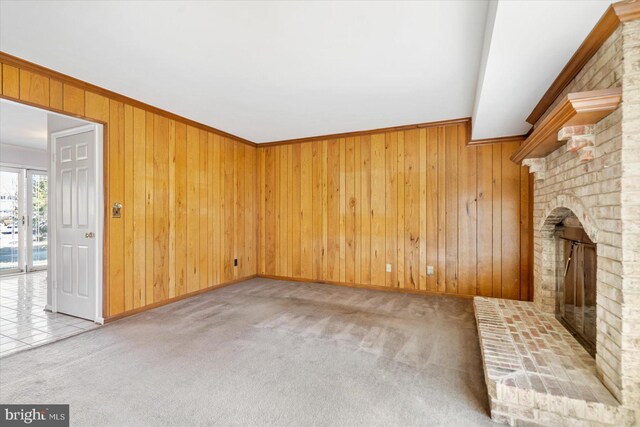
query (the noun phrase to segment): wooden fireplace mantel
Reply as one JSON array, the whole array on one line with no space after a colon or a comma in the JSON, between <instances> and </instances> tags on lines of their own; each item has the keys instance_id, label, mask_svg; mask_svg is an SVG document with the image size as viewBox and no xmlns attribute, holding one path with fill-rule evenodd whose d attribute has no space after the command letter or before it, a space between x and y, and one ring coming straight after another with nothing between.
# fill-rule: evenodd
<instances>
[{"instance_id":1,"label":"wooden fireplace mantel","mask_svg":"<svg viewBox=\"0 0 640 427\"><path fill-rule=\"evenodd\" d=\"M621 87L585 92L570 93L552 110L523 142L518 150L511 156L511 160L519 164L525 159L544 157L566 143L558 140L558 132L562 127L594 124L614 111L618 106L622 98Z\"/></svg>"}]
</instances>

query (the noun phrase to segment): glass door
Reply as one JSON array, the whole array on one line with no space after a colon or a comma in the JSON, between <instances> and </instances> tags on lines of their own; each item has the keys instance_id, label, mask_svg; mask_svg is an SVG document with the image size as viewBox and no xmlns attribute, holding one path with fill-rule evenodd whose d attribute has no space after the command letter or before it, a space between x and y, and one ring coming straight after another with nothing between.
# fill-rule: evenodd
<instances>
[{"instance_id":1,"label":"glass door","mask_svg":"<svg viewBox=\"0 0 640 427\"><path fill-rule=\"evenodd\" d=\"M4 168L0 168L0 274L20 271L23 264L21 257L21 244L20 240L22 225L22 220L21 197L23 182L22 178L23 174L20 169Z\"/></svg>"},{"instance_id":2,"label":"glass door","mask_svg":"<svg viewBox=\"0 0 640 427\"><path fill-rule=\"evenodd\" d=\"M6 167L0 167L0 274L46 269L48 256L48 176L46 171L31 170Z\"/></svg>"},{"instance_id":3,"label":"glass door","mask_svg":"<svg viewBox=\"0 0 640 427\"><path fill-rule=\"evenodd\" d=\"M28 271L43 269L47 269L48 249L48 177L46 172L42 171L29 170L27 173L27 190L28 227L30 231L27 235L27 267Z\"/></svg>"}]
</instances>

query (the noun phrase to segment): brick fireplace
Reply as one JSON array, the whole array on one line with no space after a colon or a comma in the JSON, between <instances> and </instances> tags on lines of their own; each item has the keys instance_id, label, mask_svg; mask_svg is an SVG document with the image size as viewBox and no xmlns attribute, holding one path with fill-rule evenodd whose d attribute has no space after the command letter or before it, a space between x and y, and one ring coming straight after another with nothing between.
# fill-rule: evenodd
<instances>
[{"instance_id":1,"label":"brick fireplace","mask_svg":"<svg viewBox=\"0 0 640 427\"><path fill-rule=\"evenodd\" d=\"M524 162L533 174L534 292L533 303L499 302L478 298L475 304L493 418L513 425L523 421L545 424L560 422L565 416L583 423L616 425L640 423L640 21L638 16L623 20L533 127L545 126L545 119L559 109L560 104L573 94L620 88L622 103L597 122L564 127L557 132L558 148L541 156L528 155ZM585 236L596 248L595 277L595 359L589 359L585 350L575 345L572 337L559 329L556 319L566 266L559 239L568 221L583 228ZM537 387L530 374L545 379L545 366L541 367L536 358L544 354L542 365L554 359L567 370L579 372L570 386L578 390L592 388L593 393L550 392L547 382ZM514 375L519 378L524 375L531 384L523 386L532 393L509 400L509 392L518 393L518 385L510 380ZM579 360L574 367L568 366L571 353ZM601 404L605 405L592 412L580 410ZM600 390L589 374L605 387ZM546 332L544 337L536 337L540 328ZM610 414L598 419L598 411ZM532 368L526 367L528 359L532 360ZM524 319L533 319L534 325Z\"/></svg>"},{"instance_id":2,"label":"brick fireplace","mask_svg":"<svg viewBox=\"0 0 640 427\"><path fill-rule=\"evenodd\" d=\"M634 408L640 408L640 97L640 21L635 20L620 26L566 89L567 93L621 86L623 103L614 112L593 126L594 144L594 158L583 162L567 146L561 147L544 158L542 169L535 173L534 198L534 303L543 312L555 313L559 274L564 267L558 264L557 225L570 215L575 215L592 241L597 245L596 336L596 366L598 376L619 402Z\"/></svg>"}]
</instances>

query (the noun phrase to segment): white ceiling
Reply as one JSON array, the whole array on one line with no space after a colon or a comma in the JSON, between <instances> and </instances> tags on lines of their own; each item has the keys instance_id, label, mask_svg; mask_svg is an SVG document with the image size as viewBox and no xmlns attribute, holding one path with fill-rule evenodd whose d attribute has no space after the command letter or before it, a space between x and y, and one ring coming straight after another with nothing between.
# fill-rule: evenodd
<instances>
[{"instance_id":1,"label":"white ceiling","mask_svg":"<svg viewBox=\"0 0 640 427\"><path fill-rule=\"evenodd\" d=\"M470 1L415 2L120 2L0 1L0 50L256 142L270 141L473 116L474 138L494 137L524 133L528 128L524 120L605 9L609 1L542 1L502 2Z\"/></svg>"}]
</instances>

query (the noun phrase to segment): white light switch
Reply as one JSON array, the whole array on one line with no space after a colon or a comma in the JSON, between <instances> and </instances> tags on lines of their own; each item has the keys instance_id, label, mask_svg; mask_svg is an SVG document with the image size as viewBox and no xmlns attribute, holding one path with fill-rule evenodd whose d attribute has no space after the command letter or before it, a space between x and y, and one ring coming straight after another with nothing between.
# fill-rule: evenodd
<instances>
[{"instance_id":1,"label":"white light switch","mask_svg":"<svg viewBox=\"0 0 640 427\"><path fill-rule=\"evenodd\" d=\"M386 264L386 272L391 272L392 270L392 265L390 264Z\"/></svg>"},{"instance_id":2,"label":"white light switch","mask_svg":"<svg viewBox=\"0 0 640 427\"><path fill-rule=\"evenodd\" d=\"M432 276L434 273L434 267L430 265L428 265L427 268L427 274L428 276Z\"/></svg>"}]
</instances>

